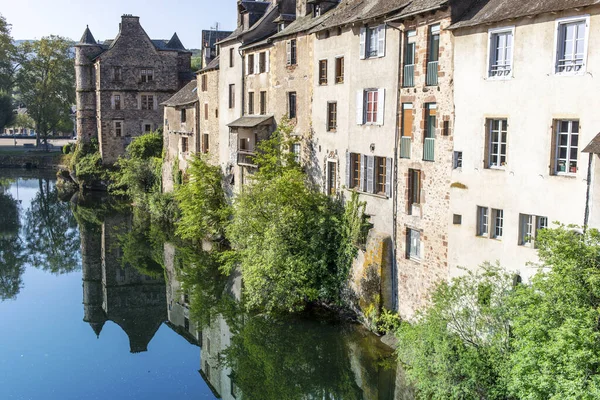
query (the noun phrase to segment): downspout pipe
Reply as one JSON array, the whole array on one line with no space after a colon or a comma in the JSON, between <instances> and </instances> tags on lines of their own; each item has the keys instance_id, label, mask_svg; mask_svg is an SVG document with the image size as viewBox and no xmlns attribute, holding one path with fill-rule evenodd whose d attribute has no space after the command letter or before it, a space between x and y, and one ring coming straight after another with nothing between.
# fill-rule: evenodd
<instances>
[{"instance_id":1,"label":"downspout pipe","mask_svg":"<svg viewBox=\"0 0 600 400\"><path fill-rule=\"evenodd\" d=\"M590 204L590 192L591 188L592 168L593 153L589 152L588 155L588 165L586 183L585 211L583 227L584 234L586 232L589 220Z\"/></svg>"}]
</instances>

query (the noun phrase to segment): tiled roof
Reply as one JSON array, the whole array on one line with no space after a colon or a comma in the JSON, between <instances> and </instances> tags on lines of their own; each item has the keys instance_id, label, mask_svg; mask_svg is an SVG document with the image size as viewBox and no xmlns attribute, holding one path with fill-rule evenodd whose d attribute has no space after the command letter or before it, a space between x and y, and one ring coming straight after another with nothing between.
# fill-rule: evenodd
<instances>
[{"instance_id":1,"label":"tiled roof","mask_svg":"<svg viewBox=\"0 0 600 400\"><path fill-rule=\"evenodd\" d=\"M251 128L255 127L259 125L263 125L273 119L273 115L255 115L257 116L248 115L241 117L234 121L226 125L229 127L247 128Z\"/></svg>"},{"instance_id":2,"label":"tiled roof","mask_svg":"<svg viewBox=\"0 0 600 400\"><path fill-rule=\"evenodd\" d=\"M598 133L592 140L592 141L581 151L585 153L600 154L600 133Z\"/></svg>"},{"instance_id":3,"label":"tiled roof","mask_svg":"<svg viewBox=\"0 0 600 400\"><path fill-rule=\"evenodd\" d=\"M177 33L174 33L172 37L166 45L167 48L172 49L182 50L186 50L177 35Z\"/></svg>"},{"instance_id":4,"label":"tiled roof","mask_svg":"<svg viewBox=\"0 0 600 400\"><path fill-rule=\"evenodd\" d=\"M537 15L544 13L561 11L576 8L600 4L600 0L480 0L475 2L459 21L451 26L450 29L454 29L501 21L514 18Z\"/></svg>"},{"instance_id":5,"label":"tiled roof","mask_svg":"<svg viewBox=\"0 0 600 400\"><path fill-rule=\"evenodd\" d=\"M89 31L89 26L86 26L86 28L78 44L91 44L96 45L97 43L90 30Z\"/></svg>"},{"instance_id":6,"label":"tiled roof","mask_svg":"<svg viewBox=\"0 0 600 400\"><path fill-rule=\"evenodd\" d=\"M169 99L161 104L167 106L178 106L187 105L198 101L197 88L197 81L193 80L176 93Z\"/></svg>"}]
</instances>

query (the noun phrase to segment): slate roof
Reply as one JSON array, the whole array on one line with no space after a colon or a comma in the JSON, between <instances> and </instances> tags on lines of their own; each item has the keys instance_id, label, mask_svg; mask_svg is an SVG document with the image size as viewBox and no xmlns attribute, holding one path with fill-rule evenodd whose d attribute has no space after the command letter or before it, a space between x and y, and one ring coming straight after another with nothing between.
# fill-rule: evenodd
<instances>
[{"instance_id":1,"label":"slate roof","mask_svg":"<svg viewBox=\"0 0 600 400\"><path fill-rule=\"evenodd\" d=\"M502 21L507 19L538 15L544 13L561 11L576 8L600 4L600 0L479 0L471 7L459 21L451 26L450 29L455 29Z\"/></svg>"},{"instance_id":2,"label":"slate roof","mask_svg":"<svg viewBox=\"0 0 600 400\"><path fill-rule=\"evenodd\" d=\"M217 56L205 67L202 69L197 72L199 73L206 72L219 69L220 63L220 56Z\"/></svg>"},{"instance_id":3,"label":"slate roof","mask_svg":"<svg viewBox=\"0 0 600 400\"><path fill-rule=\"evenodd\" d=\"M583 152L585 153L600 154L600 133L598 133L582 151Z\"/></svg>"},{"instance_id":4,"label":"slate roof","mask_svg":"<svg viewBox=\"0 0 600 400\"><path fill-rule=\"evenodd\" d=\"M447 5L449 5L450 0L411 0L400 12L393 16L393 19L397 19L404 18L431 10L435 10ZM457 0L460 1L468 1L466 0Z\"/></svg>"},{"instance_id":5,"label":"slate roof","mask_svg":"<svg viewBox=\"0 0 600 400\"><path fill-rule=\"evenodd\" d=\"M331 15L333 11L330 11L316 18L309 14L298 18L284 29L284 30L273 35L270 39L276 39L284 37L295 34L301 32L307 31L328 19Z\"/></svg>"},{"instance_id":6,"label":"slate roof","mask_svg":"<svg viewBox=\"0 0 600 400\"><path fill-rule=\"evenodd\" d=\"M193 80L186 85L169 99L161 104L167 106L181 106L190 104L198 101L197 88L197 81Z\"/></svg>"},{"instance_id":7,"label":"slate roof","mask_svg":"<svg viewBox=\"0 0 600 400\"><path fill-rule=\"evenodd\" d=\"M243 7L245 11L251 14L250 19L250 27L244 31L243 26L239 26L227 37L217 42L219 44L233 40L237 38L241 35L252 31L256 28L269 12L277 8L274 4L268 1L256 1L252 0L250 1L246 0L238 3L238 7Z\"/></svg>"},{"instance_id":8,"label":"slate roof","mask_svg":"<svg viewBox=\"0 0 600 400\"><path fill-rule=\"evenodd\" d=\"M168 49L186 50L177 35L177 33L174 33L172 37L166 45Z\"/></svg>"},{"instance_id":9,"label":"slate roof","mask_svg":"<svg viewBox=\"0 0 600 400\"><path fill-rule=\"evenodd\" d=\"M89 26L86 26L86 28L78 44L90 44L97 45L97 43L90 30L89 31Z\"/></svg>"},{"instance_id":10,"label":"slate roof","mask_svg":"<svg viewBox=\"0 0 600 400\"><path fill-rule=\"evenodd\" d=\"M270 120L273 119L273 115L259 115L257 116L248 115L241 117L234 121L226 125L229 127L247 128L251 128L255 127L259 125L263 125Z\"/></svg>"}]
</instances>

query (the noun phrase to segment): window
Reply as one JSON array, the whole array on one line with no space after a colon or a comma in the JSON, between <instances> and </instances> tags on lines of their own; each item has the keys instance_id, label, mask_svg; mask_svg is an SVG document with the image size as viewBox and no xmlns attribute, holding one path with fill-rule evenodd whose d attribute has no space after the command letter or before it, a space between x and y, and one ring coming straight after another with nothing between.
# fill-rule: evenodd
<instances>
[{"instance_id":1,"label":"window","mask_svg":"<svg viewBox=\"0 0 600 400\"><path fill-rule=\"evenodd\" d=\"M577 172L578 160L578 145L579 121L575 120L559 120L556 122L555 155L555 174L574 174Z\"/></svg>"},{"instance_id":2,"label":"window","mask_svg":"<svg viewBox=\"0 0 600 400\"><path fill-rule=\"evenodd\" d=\"M297 60L296 39L293 39L286 42L287 64L288 65L295 65L297 64Z\"/></svg>"},{"instance_id":3,"label":"window","mask_svg":"<svg viewBox=\"0 0 600 400\"><path fill-rule=\"evenodd\" d=\"M141 82L149 82L153 81L153 69L141 69Z\"/></svg>"},{"instance_id":4,"label":"window","mask_svg":"<svg viewBox=\"0 0 600 400\"><path fill-rule=\"evenodd\" d=\"M408 199L409 205L420 204L421 184L421 170L409 169L408 186L409 184L408 191Z\"/></svg>"},{"instance_id":5,"label":"window","mask_svg":"<svg viewBox=\"0 0 600 400\"><path fill-rule=\"evenodd\" d=\"M450 132L450 121L448 120L444 120L443 122L442 135L445 136L449 136Z\"/></svg>"},{"instance_id":6,"label":"window","mask_svg":"<svg viewBox=\"0 0 600 400\"><path fill-rule=\"evenodd\" d=\"M266 91L261 91L260 94L260 113L261 115L265 115L266 113L266 107L267 95Z\"/></svg>"},{"instance_id":7,"label":"window","mask_svg":"<svg viewBox=\"0 0 600 400\"><path fill-rule=\"evenodd\" d=\"M120 110L121 108L121 96L118 94L114 94L112 100L113 109L116 110Z\"/></svg>"},{"instance_id":8,"label":"window","mask_svg":"<svg viewBox=\"0 0 600 400\"><path fill-rule=\"evenodd\" d=\"M253 74L255 73L254 68L255 65L254 54L249 54L247 57L247 69L248 69L247 73L249 74Z\"/></svg>"},{"instance_id":9,"label":"window","mask_svg":"<svg viewBox=\"0 0 600 400\"><path fill-rule=\"evenodd\" d=\"M208 120L209 111L209 107L208 103L205 103L204 106L204 119L207 120Z\"/></svg>"},{"instance_id":10,"label":"window","mask_svg":"<svg viewBox=\"0 0 600 400\"><path fill-rule=\"evenodd\" d=\"M188 150L188 138L186 137L181 137L181 151L182 153L186 153Z\"/></svg>"},{"instance_id":11,"label":"window","mask_svg":"<svg viewBox=\"0 0 600 400\"><path fill-rule=\"evenodd\" d=\"M327 60L320 60L319 63L319 84L322 85L326 85L327 83Z\"/></svg>"},{"instance_id":12,"label":"window","mask_svg":"<svg viewBox=\"0 0 600 400\"><path fill-rule=\"evenodd\" d=\"M430 86L438 84L438 69L439 51L440 29L439 24L434 26L430 27L428 49L426 79L426 85Z\"/></svg>"},{"instance_id":13,"label":"window","mask_svg":"<svg viewBox=\"0 0 600 400\"><path fill-rule=\"evenodd\" d=\"M344 57L337 57L335 60L335 83L343 83L344 81Z\"/></svg>"},{"instance_id":14,"label":"window","mask_svg":"<svg viewBox=\"0 0 600 400\"><path fill-rule=\"evenodd\" d=\"M497 168L505 166L507 159L507 119L492 119L488 121L488 147L487 168Z\"/></svg>"},{"instance_id":15,"label":"window","mask_svg":"<svg viewBox=\"0 0 600 400\"><path fill-rule=\"evenodd\" d=\"M557 56L555 66L555 72L558 74L570 74L583 73L585 70L587 51L587 28L589 25L589 16L575 19L573 18L564 19L557 21L557 35L556 52Z\"/></svg>"},{"instance_id":16,"label":"window","mask_svg":"<svg viewBox=\"0 0 600 400\"><path fill-rule=\"evenodd\" d=\"M319 17L321 14L321 8L320 4L313 4L313 17Z\"/></svg>"},{"instance_id":17,"label":"window","mask_svg":"<svg viewBox=\"0 0 600 400\"><path fill-rule=\"evenodd\" d=\"M201 82L201 90L204 92L208 91L207 90L207 75L202 75Z\"/></svg>"},{"instance_id":18,"label":"window","mask_svg":"<svg viewBox=\"0 0 600 400\"><path fill-rule=\"evenodd\" d=\"M202 147L203 153L208 153L209 149L209 135L208 133L204 133L202 139Z\"/></svg>"},{"instance_id":19,"label":"window","mask_svg":"<svg viewBox=\"0 0 600 400\"><path fill-rule=\"evenodd\" d=\"M123 136L123 122L121 121L114 121L114 129L115 135L116 137L120 137Z\"/></svg>"},{"instance_id":20,"label":"window","mask_svg":"<svg viewBox=\"0 0 600 400\"><path fill-rule=\"evenodd\" d=\"M492 232L492 238L498 239L502 239L503 229L503 210L496 209L492 209L492 221L493 225Z\"/></svg>"},{"instance_id":21,"label":"window","mask_svg":"<svg viewBox=\"0 0 600 400\"><path fill-rule=\"evenodd\" d=\"M383 57L385 54L385 34L386 30L385 25L381 25L374 27L362 27L360 33L360 59L379 57Z\"/></svg>"},{"instance_id":22,"label":"window","mask_svg":"<svg viewBox=\"0 0 600 400\"><path fill-rule=\"evenodd\" d=\"M462 168L462 151L454 151L453 158L453 169Z\"/></svg>"},{"instance_id":23,"label":"window","mask_svg":"<svg viewBox=\"0 0 600 400\"><path fill-rule=\"evenodd\" d=\"M286 26L285 27L285 23L279 23L278 26L278 32L280 32L284 30Z\"/></svg>"},{"instance_id":24,"label":"window","mask_svg":"<svg viewBox=\"0 0 600 400\"><path fill-rule=\"evenodd\" d=\"M336 131L337 123L337 102L328 102L327 105L327 131L332 132Z\"/></svg>"},{"instance_id":25,"label":"window","mask_svg":"<svg viewBox=\"0 0 600 400\"><path fill-rule=\"evenodd\" d=\"M357 125L366 124L383 125L384 109L384 97L385 93L384 89L365 89L367 90L357 92Z\"/></svg>"},{"instance_id":26,"label":"window","mask_svg":"<svg viewBox=\"0 0 600 400\"><path fill-rule=\"evenodd\" d=\"M411 30L406 32L404 61L403 78L403 83L402 81L404 87L414 87L414 73L416 56L416 40L417 38L415 30Z\"/></svg>"},{"instance_id":27,"label":"window","mask_svg":"<svg viewBox=\"0 0 600 400\"><path fill-rule=\"evenodd\" d=\"M189 321L190 320L186 317L184 317L184 327L186 331L188 331L190 326Z\"/></svg>"},{"instance_id":28,"label":"window","mask_svg":"<svg viewBox=\"0 0 600 400\"><path fill-rule=\"evenodd\" d=\"M215 108L215 118L218 118L218 108Z\"/></svg>"},{"instance_id":29,"label":"window","mask_svg":"<svg viewBox=\"0 0 600 400\"><path fill-rule=\"evenodd\" d=\"M365 123L373 123L377 121L378 92L377 90L369 90L365 92Z\"/></svg>"},{"instance_id":30,"label":"window","mask_svg":"<svg viewBox=\"0 0 600 400\"><path fill-rule=\"evenodd\" d=\"M254 92L248 92L248 114L252 115L253 113L254 115Z\"/></svg>"},{"instance_id":31,"label":"window","mask_svg":"<svg viewBox=\"0 0 600 400\"><path fill-rule=\"evenodd\" d=\"M141 95L141 109L144 110L154 110L154 96L152 95Z\"/></svg>"},{"instance_id":32,"label":"window","mask_svg":"<svg viewBox=\"0 0 600 400\"><path fill-rule=\"evenodd\" d=\"M547 217L524 214L519 214L519 245L535 247L535 240L539 231L548 227L548 219Z\"/></svg>"},{"instance_id":33,"label":"window","mask_svg":"<svg viewBox=\"0 0 600 400\"><path fill-rule=\"evenodd\" d=\"M122 79L122 72L121 67L113 67L113 80L116 81L121 81Z\"/></svg>"},{"instance_id":34,"label":"window","mask_svg":"<svg viewBox=\"0 0 600 400\"><path fill-rule=\"evenodd\" d=\"M413 229L408 228L407 231L407 258L419 260L421 258L420 249L421 245L420 238L420 231Z\"/></svg>"},{"instance_id":35,"label":"window","mask_svg":"<svg viewBox=\"0 0 600 400\"><path fill-rule=\"evenodd\" d=\"M488 211L488 207L482 207L478 206L477 209L477 235L480 236L487 236L489 231Z\"/></svg>"},{"instance_id":36,"label":"window","mask_svg":"<svg viewBox=\"0 0 600 400\"><path fill-rule=\"evenodd\" d=\"M361 184L362 160L363 157L359 154L355 153L350 153L350 177L349 188L355 188L359 190L361 189L360 182Z\"/></svg>"},{"instance_id":37,"label":"window","mask_svg":"<svg viewBox=\"0 0 600 400\"><path fill-rule=\"evenodd\" d=\"M513 42L514 28L501 28L503 29L491 30L489 34L489 62L488 75L490 78L499 77L509 77L512 71L513 53Z\"/></svg>"},{"instance_id":38,"label":"window","mask_svg":"<svg viewBox=\"0 0 600 400\"><path fill-rule=\"evenodd\" d=\"M228 93L229 97L228 102L228 106L230 109L235 107L235 86L234 84L230 84L229 87L229 91Z\"/></svg>"},{"instance_id":39,"label":"window","mask_svg":"<svg viewBox=\"0 0 600 400\"><path fill-rule=\"evenodd\" d=\"M297 116L296 92L289 92L288 95L288 117L291 119L295 119Z\"/></svg>"},{"instance_id":40,"label":"window","mask_svg":"<svg viewBox=\"0 0 600 400\"><path fill-rule=\"evenodd\" d=\"M144 124L144 132L147 133L151 132L152 130L152 124Z\"/></svg>"},{"instance_id":41,"label":"window","mask_svg":"<svg viewBox=\"0 0 600 400\"><path fill-rule=\"evenodd\" d=\"M453 214L453 224L458 225L462 224L462 215L457 214Z\"/></svg>"},{"instance_id":42,"label":"window","mask_svg":"<svg viewBox=\"0 0 600 400\"><path fill-rule=\"evenodd\" d=\"M376 167L375 175L375 193L383 195L386 195L386 173L387 169L386 162L386 157L375 157L375 169Z\"/></svg>"},{"instance_id":43,"label":"window","mask_svg":"<svg viewBox=\"0 0 600 400\"><path fill-rule=\"evenodd\" d=\"M229 66L230 68L234 67L234 48L230 48L229 51Z\"/></svg>"},{"instance_id":44,"label":"window","mask_svg":"<svg viewBox=\"0 0 600 400\"><path fill-rule=\"evenodd\" d=\"M327 164L327 194L330 196L334 196L336 193L336 180L337 178L336 173L337 167L337 163L335 162L328 161Z\"/></svg>"},{"instance_id":45,"label":"window","mask_svg":"<svg viewBox=\"0 0 600 400\"><path fill-rule=\"evenodd\" d=\"M431 138L431 139L435 138L436 127L437 103L426 103L425 108L425 138Z\"/></svg>"},{"instance_id":46,"label":"window","mask_svg":"<svg viewBox=\"0 0 600 400\"><path fill-rule=\"evenodd\" d=\"M187 110L185 109L181 109L181 121L182 123L186 122L187 112Z\"/></svg>"},{"instance_id":47,"label":"window","mask_svg":"<svg viewBox=\"0 0 600 400\"><path fill-rule=\"evenodd\" d=\"M296 154L295 155L295 161L298 163L300 163L301 159L301 144L299 143L293 143L292 146L292 153Z\"/></svg>"},{"instance_id":48,"label":"window","mask_svg":"<svg viewBox=\"0 0 600 400\"><path fill-rule=\"evenodd\" d=\"M260 52L259 55L259 73L263 73L266 72L266 52Z\"/></svg>"}]
</instances>

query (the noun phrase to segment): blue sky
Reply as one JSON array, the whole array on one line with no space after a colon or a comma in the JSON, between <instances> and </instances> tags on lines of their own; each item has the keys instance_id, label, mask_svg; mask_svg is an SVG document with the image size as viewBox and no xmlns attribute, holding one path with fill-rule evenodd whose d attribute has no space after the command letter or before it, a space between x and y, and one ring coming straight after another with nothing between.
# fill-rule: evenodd
<instances>
[{"instance_id":1,"label":"blue sky","mask_svg":"<svg viewBox=\"0 0 600 400\"><path fill-rule=\"evenodd\" d=\"M90 0L0 0L0 12L12 26L12 35L15 40L36 39L52 34L64 36L75 40L79 40L87 24L96 40L112 39L117 35L121 14L132 14L140 17L141 24L152 39L169 39L175 31L186 48L199 48L201 43L201 30L213 28L218 21L222 30L233 30L236 23L236 0L170 0L104 0L100 1Z\"/></svg>"}]
</instances>

